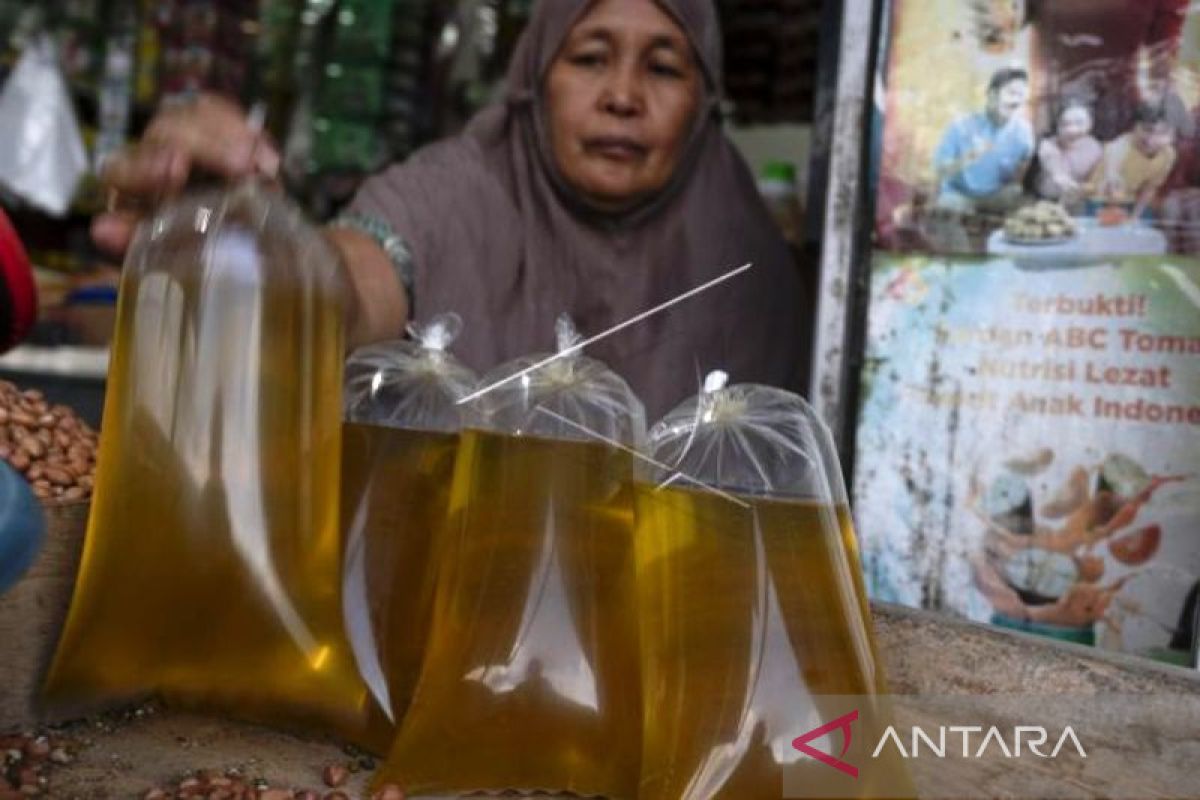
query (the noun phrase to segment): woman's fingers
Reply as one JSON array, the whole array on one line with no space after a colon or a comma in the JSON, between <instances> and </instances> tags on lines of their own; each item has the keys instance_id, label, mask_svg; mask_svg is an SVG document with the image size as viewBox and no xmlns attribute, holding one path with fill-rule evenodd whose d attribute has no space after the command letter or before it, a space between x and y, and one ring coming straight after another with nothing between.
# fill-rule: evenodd
<instances>
[{"instance_id":1,"label":"woman's fingers","mask_svg":"<svg viewBox=\"0 0 1200 800\"><path fill-rule=\"evenodd\" d=\"M226 178L239 178L257 171L273 176L278 171L278 153L263 132L250 125L243 111L233 103L217 96L203 95L191 103L162 113L149 125L144 138L146 142L159 144L186 155L191 166Z\"/></svg>"},{"instance_id":2,"label":"woman's fingers","mask_svg":"<svg viewBox=\"0 0 1200 800\"><path fill-rule=\"evenodd\" d=\"M152 205L156 201L181 189L186 182L190 165L186 152L168 143L162 142L144 142L134 147L129 148L115 155L106 161L102 175L102 180L110 195L110 206L122 204Z\"/></svg>"},{"instance_id":3,"label":"woman's fingers","mask_svg":"<svg viewBox=\"0 0 1200 800\"><path fill-rule=\"evenodd\" d=\"M131 242L140 218L137 214L130 212L112 211L96 216L92 222L91 233L96 245L102 250L114 256L121 257Z\"/></svg>"},{"instance_id":4,"label":"woman's fingers","mask_svg":"<svg viewBox=\"0 0 1200 800\"><path fill-rule=\"evenodd\" d=\"M249 122L241 109L230 101L211 95L203 95L192 102L162 111L152 120L139 144L115 155L106 162L102 177L108 196L108 212L94 220L92 232L98 247L119 256L128 246L140 215L146 214L162 201L183 189L195 170L232 181L256 173L273 179L278 175L280 163L278 152L263 132Z\"/></svg>"},{"instance_id":5,"label":"woman's fingers","mask_svg":"<svg viewBox=\"0 0 1200 800\"><path fill-rule=\"evenodd\" d=\"M279 170L279 153L264 134L250 125L242 111L232 102L213 96L202 96L193 102L161 112L148 126L141 143L115 156L106 164L103 179L108 187L122 195L130 195L150 204L182 188L193 171L198 169L220 177L235 179L257 172L273 178Z\"/></svg>"}]
</instances>

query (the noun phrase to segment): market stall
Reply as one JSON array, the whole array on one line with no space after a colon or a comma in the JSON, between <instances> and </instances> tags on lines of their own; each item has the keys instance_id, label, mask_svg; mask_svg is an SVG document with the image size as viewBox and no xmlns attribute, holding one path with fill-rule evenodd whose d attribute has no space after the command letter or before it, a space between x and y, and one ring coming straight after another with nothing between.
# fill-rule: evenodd
<instances>
[{"instance_id":1,"label":"market stall","mask_svg":"<svg viewBox=\"0 0 1200 800\"><path fill-rule=\"evenodd\" d=\"M73 2L43 16L0 3L0 22L17 19L0 120L28 140L29 120L55 119L32 163L54 166L46 181L0 158L0 183L36 264L45 303L33 348L0 359L1 478L0 611L0 797L285 800L536 794L664 800L755 800L778 797L1200 796L1193 750L1200 707L1194 513L1198 278L1186 224L1192 189L1172 170L1196 89L1183 77L1200 59L1200 21L1134 14L1146 34L1108 62L1116 74L1171 80L1074 105L1040 96L1077 77L1060 33L1112 20L1059 18L1039 3L638 2ZM1110 169L1070 179L1050 156L1079 143ZM815 148L810 212L823 218L823 236L804 221L805 146ZM1049 154L1033 160L1035 121Z\"/></svg>"}]
</instances>

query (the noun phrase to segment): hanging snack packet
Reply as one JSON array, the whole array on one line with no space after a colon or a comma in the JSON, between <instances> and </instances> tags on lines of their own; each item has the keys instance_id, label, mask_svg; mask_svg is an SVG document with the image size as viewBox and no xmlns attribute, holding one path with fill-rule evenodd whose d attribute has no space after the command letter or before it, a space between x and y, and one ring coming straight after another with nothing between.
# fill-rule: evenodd
<instances>
[{"instance_id":1,"label":"hanging snack packet","mask_svg":"<svg viewBox=\"0 0 1200 800\"><path fill-rule=\"evenodd\" d=\"M372 715L372 743L384 754L390 746L395 723L404 716L421 664L435 589L432 550L435 534L445 520L464 406L457 403L475 387L476 377L445 350L462 328L457 314L434 317L428 325L409 325L410 339L374 344L355 351L346 366L346 420L343 431L341 520L346 544L343 591L346 626L359 668L384 716Z\"/></svg>"},{"instance_id":2,"label":"hanging snack packet","mask_svg":"<svg viewBox=\"0 0 1200 800\"><path fill-rule=\"evenodd\" d=\"M855 781L804 752L804 735L841 715L824 697L848 698L856 710L872 705L883 687L843 481L828 433L809 406L799 396L760 384L725 387L724 373L710 375L703 393L679 406L652 429L637 483L637 549L645 720L640 798L651 800L735 800L781 796L781 787L803 787L803 794L785 792L782 796L870 796L880 785ZM851 782L825 795L810 781L841 778ZM820 741L812 747L827 751L830 745Z\"/></svg>"},{"instance_id":3,"label":"hanging snack packet","mask_svg":"<svg viewBox=\"0 0 1200 800\"><path fill-rule=\"evenodd\" d=\"M641 720L634 579L631 452L644 438L644 410L626 382L602 364L578 353L578 338L568 318L561 318L558 356L521 358L484 378L457 456L447 523L439 543L439 576L429 643L414 698L378 781L402 782L411 793L547 790L630 799L636 795Z\"/></svg>"},{"instance_id":4,"label":"hanging snack packet","mask_svg":"<svg viewBox=\"0 0 1200 800\"><path fill-rule=\"evenodd\" d=\"M265 722L300 722L355 738L362 733L367 696L345 637L341 611L341 547L337 514L346 287L335 256L324 240L281 195L249 181L230 190L194 193L167 207L139 230L125 265L103 423L95 494L73 603L45 686L50 701L77 703L127 699L157 691L173 704L202 707Z\"/></svg>"}]
</instances>

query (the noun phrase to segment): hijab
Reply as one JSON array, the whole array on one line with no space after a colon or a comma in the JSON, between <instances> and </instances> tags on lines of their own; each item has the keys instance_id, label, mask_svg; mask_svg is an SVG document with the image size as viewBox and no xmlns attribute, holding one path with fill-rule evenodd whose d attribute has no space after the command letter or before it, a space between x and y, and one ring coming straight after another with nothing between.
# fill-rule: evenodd
<instances>
[{"instance_id":1,"label":"hijab","mask_svg":"<svg viewBox=\"0 0 1200 800\"><path fill-rule=\"evenodd\" d=\"M721 67L720 28L712 0L657 0L688 36L705 79L703 98L673 176L662 190L636 207L616 214L597 211L563 179L553 159L542 87L549 68L571 29L589 8L590 0L539 0L519 41L509 68L505 99L479 111L462 134L432 145L365 182L350 209L386 222L408 244L415 266L411 313L417 323L451 310L463 317L464 330L451 349L465 363L480 373L518 356L555 351L555 318L568 312L583 337L591 336L752 261L751 269L587 348L587 354L605 361L628 381L645 404L651 423L698 390L703 376L716 368L728 372L731 382L758 382L801 391L810 348L799 273L790 251L768 213L746 165L720 129Z\"/></svg>"}]
</instances>

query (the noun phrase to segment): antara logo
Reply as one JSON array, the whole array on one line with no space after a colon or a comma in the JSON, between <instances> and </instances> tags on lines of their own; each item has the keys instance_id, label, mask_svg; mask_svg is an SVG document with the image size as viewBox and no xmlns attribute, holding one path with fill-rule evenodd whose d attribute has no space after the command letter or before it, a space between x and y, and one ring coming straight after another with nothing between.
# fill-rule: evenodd
<instances>
[{"instance_id":1,"label":"antara logo","mask_svg":"<svg viewBox=\"0 0 1200 800\"><path fill-rule=\"evenodd\" d=\"M793 747L799 751L857 779L859 772L856 767L841 760L848 750L852 739L851 723L858 719L860 713L856 709L821 726L813 729L792 741ZM837 758L811 747L808 743L815 739L819 738L836 729L841 729L843 737L841 752Z\"/></svg>"},{"instance_id":2,"label":"antara logo","mask_svg":"<svg viewBox=\"0 0 1200 800\"><path fill-rule=\"evenodd\" d=\"M910 745L907 749L895 726L887 726L869 757L876 760L889 743L906 759L928 755L938 758L946 758L948 751L953 757L957 751L948 747L957 735L961 740L961 753L963 758L981 759L990 752L1001 753L1006 758L1019 758L1022 754L1022 744L1032 754L1042 758L1056 758L1066 745L1070 744L1081 758L1088 758L1084 747L1071 726L1064 727L1049 754L1042 750L1051 738L1047 729L1041 726L1015 726L1007 738L998 726L956 725L936 727L936 737L919 726L913 726L908 737ZM852 723L859 719L859 713L856 709L814 729L793 740L792 745L798 751L856 779L860 771L857 767L843 760L852 742ZM813 747L810 743L838 730L842 733L840 751L836 757ZM978 747L972 748L972 734L982 734Z\"/></svg>"}]
</instances>

